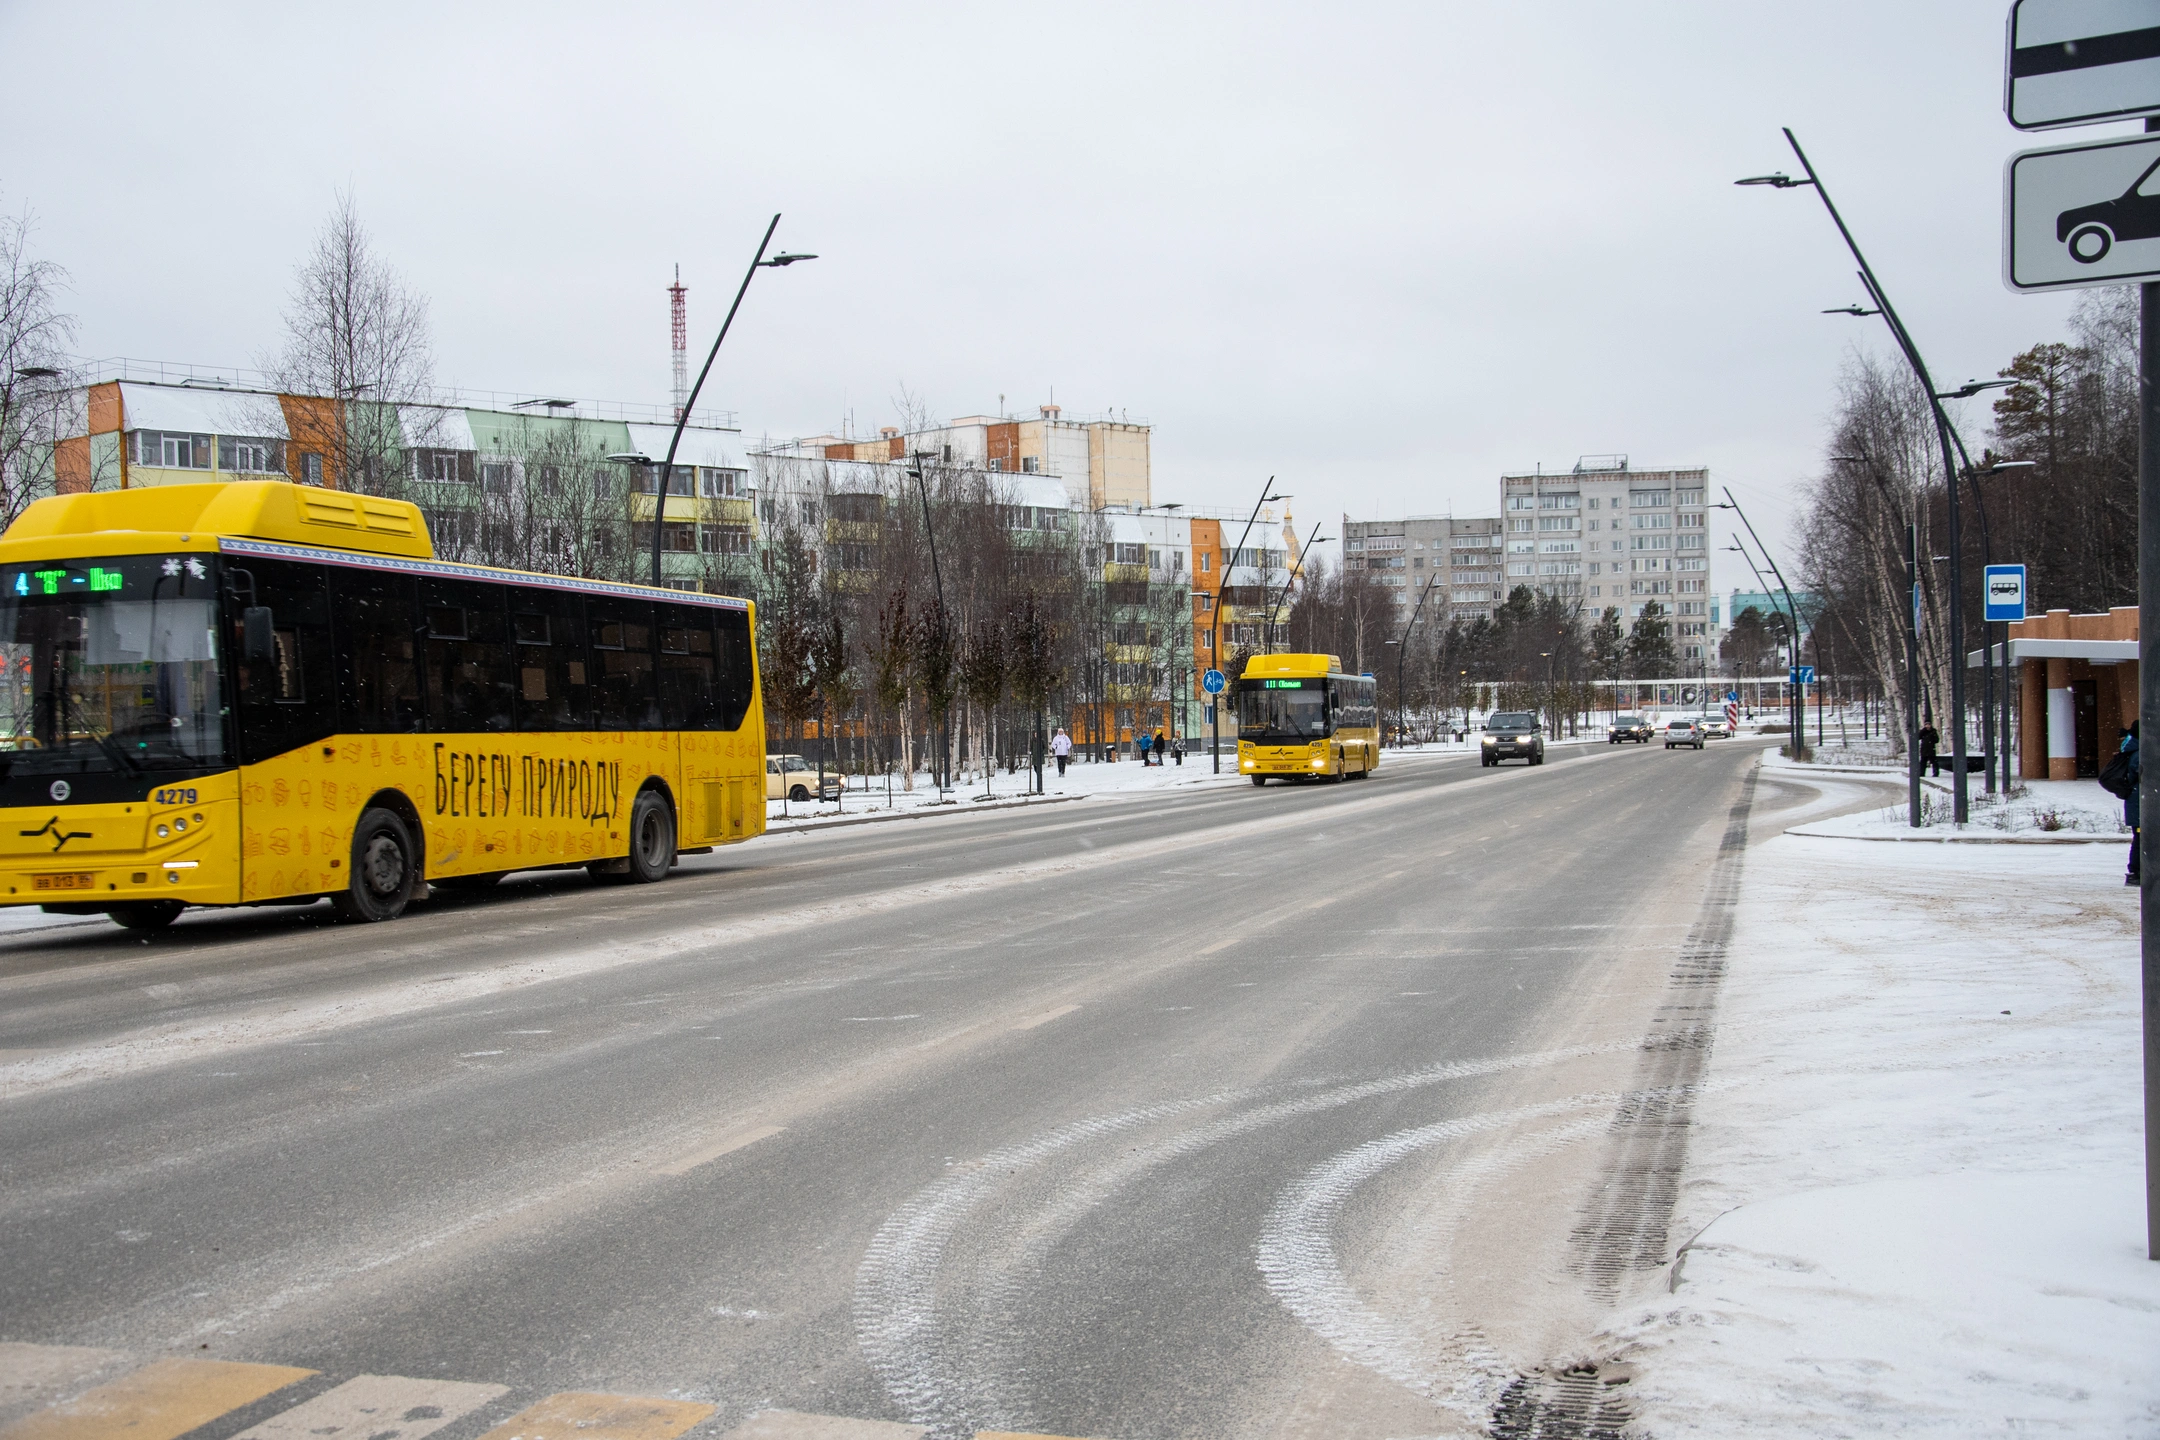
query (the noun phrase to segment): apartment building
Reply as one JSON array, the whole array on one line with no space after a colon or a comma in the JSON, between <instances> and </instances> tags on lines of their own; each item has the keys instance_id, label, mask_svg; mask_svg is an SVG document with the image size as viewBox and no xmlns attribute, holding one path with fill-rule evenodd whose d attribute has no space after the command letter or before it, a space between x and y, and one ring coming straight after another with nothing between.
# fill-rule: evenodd
<instances>
[{"instance_id":1,"label":"apartment building","mask_svg":"<svg viewBox=\"0 0 2160 1440\"><path fill-rule=\"evenodd\" d=\"M279 392L256 377L118 360L107 365L105 378L75 388L64 411L72 421L53 444L51 482L56 493L242 479L285 478L309 484L397 493L423 507L439 554L545 568L642 570L633 560L651 549L658 468L627 457L665 457L674 428L664 407L502 396L471 404L396 405ZM700 412L683 431L662 523L663 577L676 588L698 589L710 569L704 557L751 552L755 537L748 471L733 417ZM513 537L497 533L514 509L523 528Z\"/></svg>"},{"instance_id":2,"label":"apartment building","mask_svg":"<svg viewBox=\"0 0 2160 1440\"><path fill-rule=\"evenodd\" d=\"M1654 601L1672 617L1675 649L1684 661L1715 660L1720 630L1710 572L1706 468L1633 470L1626 455L1582 457L1568 471L1503 475L1501 485L1505 548L1504 586L1521 585L1579 602L1588 615L1614 606L1629 623Z\"/></svg>"},{"instance_id":3,"label":"apartment building","mask_svg":"<svg viewBox=\"0 0 2160 1440\"><path fill-rule=\"evenodd\" d=\"M1149 424L1107 415L1066 419L1060 406L1045 403L1034 417L971 415L950 420L944 425L905 433L898 427L883 427L874 440L823 435L804 438L773 448L776 454L849 461L903 461L913 454L928 454L944 464L999 473L1048 476L1064 484L1073 509L1093 511L1115 506L1138 512L1152 508Z\"/></svg>"},{"instance_id":4,"label":"apartment building","mask_svg":"<svg viewBox=\"0 0 2160 1440\"><path fill-rule=\"evenodd\" d=\"M1496 517L1415 516L1398 521L1358 522L1343 517L1343 564L1346 572L1364 572L1395 593L1405 618L1417 609L1421 595L1426 599L1416 627L1421 631L1429 625L1443 627L1452 619L1489 618L1506 593L1502 571L1502 521Z\"/></svg>"}]
</instances>

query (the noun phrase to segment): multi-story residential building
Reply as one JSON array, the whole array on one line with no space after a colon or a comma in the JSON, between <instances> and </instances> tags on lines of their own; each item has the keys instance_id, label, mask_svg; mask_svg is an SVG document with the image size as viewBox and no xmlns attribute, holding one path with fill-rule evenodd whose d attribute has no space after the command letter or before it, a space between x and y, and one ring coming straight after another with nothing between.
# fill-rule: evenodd
<instances>
[{"instance_id":1,"label":"multi-story residential building","mask_svg":"<svg viewBox=\"0 0 2160 1440\"><path fill-rule=\"evenodd\" d=\"M1403 617L1412 614L1425 596L1415 627L1421 632L1428 626L1444 627L1452 619L1488 618L1506 593L1502 581L1502 521L1493 517L1413 516L1400 521L1358 522L1343 518L1343 563L1346 571L1364 571L1396 594Z\"/></svg>"},{"instance_id":2,"label":"multi-story residential building","mask_svg":"<svg viewBox=\"0 0 2160 1440\"><path fill-rule=\"evenodd\" d=\"M1504 586L1522 585L1579 602L1588 615L1613 606L1630 623L1653 601L1672 616L1675 648L1683 662L1714 660L1720 630L1711 582L1707 511L1708 471L1704 468L1634 470L1625 455L1582 457L1569 471L1504 475L1501 482L1506 545Z\"/></svg>"},{"instance_id":3,"label":"multi-story residential building","mask_svg":"<svg viewBox=\"0 0 2160 1440\"><path fill-rule=\"evenodd\" d=\"M900 461L923 453L944 464L999 473L1048 476L1063 483L1075 510L1099 510L1114 506L1140 512L1152 508L1149 424L1106 416L1064 418L1060 406L1046 403L1035 418L977 415L959 417L939 426L904 433L899 427L884 427L875 439L856 439L825 435L797 439L773 451L801 458L862 461Z\"/></svg>"},{"instance_id":4,"label":"multi-story residential building","mask_svg":"<svg viewBox=\"0 0 2160 1440\"><path fill-rule=\"evenodd\" d=\"M275 476L330 487L395 492L422 505L439 552L446 556L591 572L616 570L642 579L653 536L658 467L629 457L664 458L674 431L664 407L490 396L488 403L400 405L280 393L265 383L179 367L112 362L104 379L79 387L72 407L75 433L56 438L50 479L57 493ZM749 554L755 545L753 497L734 417L699 413L685 429L675 455L661 537L664 581L677 588L699 588L712 572L711 557Z\"/></svg>"}]
</instances>

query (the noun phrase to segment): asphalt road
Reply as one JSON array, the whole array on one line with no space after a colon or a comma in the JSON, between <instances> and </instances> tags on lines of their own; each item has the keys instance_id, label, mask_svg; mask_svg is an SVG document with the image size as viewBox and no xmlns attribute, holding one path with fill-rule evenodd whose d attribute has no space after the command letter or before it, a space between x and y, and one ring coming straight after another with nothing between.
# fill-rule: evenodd
<instances>
[{"instance_id":1,"label":"asphalt road","mask_svg":"<svg viewBox=\"0 0 2160 1440\"><path fill-rule=\"evenodd\" d=\"M277 1403L368 1373L507 1387L436 1434L462 1440L556 1390L671 1397L717 1407L694 1433L718 1436L760 1409L1078 1437L1473 1434L1514 1379L1579 1348L1612 1292L1583 1238L1628 1184L1613 1130L1659 1024L1738 806L1790 801L1750 779L1759 745L1733 741L1702 752L1560 747L1540 769L1393 760L1372 781L1327 787L1233 786L774 837L690 860L663 886L630 890L549 874L427 903L391 926L337 927L325 908L203 913L148 942L101 925L0 938L0 1341L302 1366L320 1373ZM228 1436L278 1408L264 1401L199 1431Z\"/></svg>"}]
</instances>

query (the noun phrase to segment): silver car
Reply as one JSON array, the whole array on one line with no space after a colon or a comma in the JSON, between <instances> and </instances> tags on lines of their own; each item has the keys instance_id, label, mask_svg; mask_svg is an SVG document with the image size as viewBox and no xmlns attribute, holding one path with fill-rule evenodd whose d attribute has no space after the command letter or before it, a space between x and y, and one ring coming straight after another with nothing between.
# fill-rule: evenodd
<instances>
[{"instance_id":1,"label":"silver car","mask_svg":"<svg viewBox=\"0 0 2160 1440\"><path fill-rule=\"evenodd\" d=\"M1680 746L1688 746L1701 751L1705 743L1705 731L1699 723L1692 719L1683 718L1670 721L1664 730L1664 745L1668 750Z\"/></svg>"}]
</instances>

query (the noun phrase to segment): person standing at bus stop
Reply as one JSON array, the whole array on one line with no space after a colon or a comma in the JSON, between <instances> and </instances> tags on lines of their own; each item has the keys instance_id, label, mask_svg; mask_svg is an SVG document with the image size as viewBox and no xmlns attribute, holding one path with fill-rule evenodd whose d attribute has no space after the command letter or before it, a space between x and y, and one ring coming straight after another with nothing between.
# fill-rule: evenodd
<instances>
[{"instance_id":1,"label":"person standing at bus stop","mask_svg":"<svg viewBox=\"0 0 2160 1440\"><path fill-rule=\"evenodd\" d=\"M1150 759L1151 737L1143 730L1138 737L1136 746L1141 764L1145 767L1151 763Z\"/></svg>"},{"instance_id":2,"label":"person standing at bus stop","mask_svg":"<svg viewBox=\"0 0 2160 1440\"><path fill-rule=\"evenodd\" d=\"M2124 821L2133 830L2124 884L2133 886L2141 884L2141 813L2138 787L2141 775L2140 747L2137 722L2133 719L2122 739L2118 750L2129 758L2128 768L2131 788L2122 800Z\"/></svg>"},{"instance_id":3,"label":"person standing at bus stop","mask_svg":"<svg viewBox=\"0 0 2160 1440\"><path fill-rule=\"evenodd\" d=\"M1059 777L1064 778L1072 748L1072 742L1062 727L1058 727L1050 744L1050 751L1056 762Z\"/></svg>"}]
</instances>

